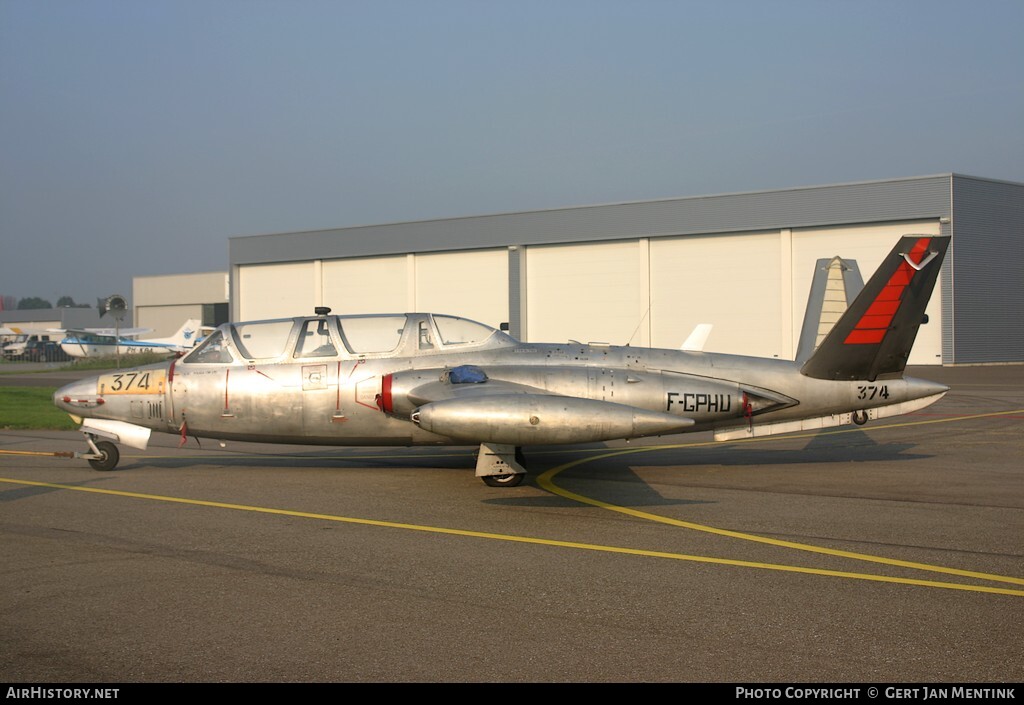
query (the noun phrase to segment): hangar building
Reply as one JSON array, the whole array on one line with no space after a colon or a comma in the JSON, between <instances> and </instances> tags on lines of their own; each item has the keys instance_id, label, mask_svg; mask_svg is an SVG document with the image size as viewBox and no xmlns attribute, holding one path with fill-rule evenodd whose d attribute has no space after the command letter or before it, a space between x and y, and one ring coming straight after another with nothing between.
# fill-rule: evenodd
<instances>
[{"instance_id":1,"label":"hangar building","mask_svg":"<svg viewBox=\"0 0 1024 705\"><path fill-rule=\"evenodd\" d=\"M228 276L225 271L200 273L133 277L132 298L134 309L134 326L153 329L152 337L165 337L173 335L188 319L197 319L205 326L215 326L228 320Z\"/></svg>"},{"instance_id":2,"label":"hangar building","mask_svg":"<svg viewBox=\"0 0 1024 705\"><path fill-rule=\"evenodd\" d=\"M705 350L794 359L817 260L836 256L857 262L865 281L902 234L952 235L953 241L909 363L914 364L1024 363L1024 184L953 174L931 176L698 197L679 198L232 238L229 243L231 320L249 320L312 314L315 306L331 306L333 313L384 313L423 311L458 315L495 326L508 322L510 334L523 340L553 342L570 340L678 348L698 323L714 324Z\"/></svg>"},{"instance_id":3,"label":"hangar building","mask_svg":"<svg viewBox=\"0 0 1024 705\"><path fill-rule=\"evenodd\" d=\"M0 326L29 329L35 331L44 331L49 328L60 329L90 327L109 327L114 325L107 319L101 319L97 310L93 308L61 307L63 308L12 310L0 311Z\"/></svg>"}]
</instances>

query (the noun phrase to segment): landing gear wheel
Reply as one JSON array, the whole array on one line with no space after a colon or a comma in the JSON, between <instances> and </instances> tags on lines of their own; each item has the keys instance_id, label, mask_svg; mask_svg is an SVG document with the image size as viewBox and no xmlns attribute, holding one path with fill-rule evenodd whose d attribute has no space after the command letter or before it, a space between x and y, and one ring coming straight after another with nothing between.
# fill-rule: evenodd
<instances>
[{"instance_id":1,"label":"landing gear wheel","mask_svg":"<svg viewBox=\"0 0 1024 705\"><path fill-rule=\"evenodd\" d=\"M521 473L512 473L514 474L496 475L489 475L481 477L485 484L491 487L514 487L520 485L526 474Z\"/></svg>"},{"instance_id":2,"label":"landing gear wheel","mask_svg":"<svg viewBox=\"0 0 1024 705\"><path fill-rule=\"evenodd\" d=\"M119 461L119 452L116 445L108 441L99 441L94 444L102 457L98 459L91 459L87 462L96 470L103 471L109 471L114 470Z\"/></svg>"}]
</instances>

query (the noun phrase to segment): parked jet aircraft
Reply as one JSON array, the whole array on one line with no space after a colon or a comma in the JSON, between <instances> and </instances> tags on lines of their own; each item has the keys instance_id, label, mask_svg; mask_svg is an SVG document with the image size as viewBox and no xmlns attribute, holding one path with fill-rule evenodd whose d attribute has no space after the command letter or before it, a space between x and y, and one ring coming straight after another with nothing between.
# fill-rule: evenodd
<instances>
[{"instance_id":1,"label":"parked jet aircraft","mask_svg":"<svg viewBox=\"0 0 1024 705\"><path fill-rule=\"evenodd\" d=\"M114 441L144 450L153 430L215 439L331 445L479 445L476 474L491 486L518 486L525 473L517 452L523 446L586 443L713 429L716 439L727 440L856 423L916 411L942 398L948 387L902 375L949 242L949 237L903 236L815 352L800 362L701 352L691 341L678 351L591 344L545 344L521 342L494 328L455 316L419 313L361 316L331 316L328 308L317 308L316 316L223 324L191 353L169 362L110 373L68 385L54 394L55 405L84 420L82 428L90 452L79 454L98 470L112 470L120 458Z\"/></svg>"},{"instance_id":2,"label":"parked jet aircraft","mask_svg":"<svg viewBox=\"0 0 1024 705\"><path fill-rule=\"evenodd\" d=\"M139 354L149 352L164 353L168 355L190 351L201 338L203 328L199 320L189 318L174 335L164 338L140 339L135 337L153 330L148 328L132 328L126 329L102 328L62 329L53 331L66 333L61 342L61 347L68 354L76 358Z\"/></svg>"}]
</instances>

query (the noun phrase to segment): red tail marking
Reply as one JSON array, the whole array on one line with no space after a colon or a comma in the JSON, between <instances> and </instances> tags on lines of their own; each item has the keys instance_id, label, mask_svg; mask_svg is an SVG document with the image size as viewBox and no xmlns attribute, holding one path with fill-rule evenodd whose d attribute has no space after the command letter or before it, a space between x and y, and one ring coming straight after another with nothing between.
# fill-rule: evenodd
<instances>
[{"instance_id":1,"label":"red tail marking","mask_svg":"<svg viewBox=\"0 0 1024 705\"><path fill-rule=\"evenodd\" d=\"M912 250L909 254L911 259L915 264L920 265L924 258L924 256L930 243L931 238L920 238Z\"/></svg>"},{"instance_id":2,"label":"red tail marking","mask_svg":"<svg viewBox=\"0 0 1024 705\"><path fill-rule=\"evenodd\" d=\"M845 344L876 344L882 342L886 331L884 328L879 330L854 330L850 332L845 340Z\"/></svg>"},{"instance_id":3,"label":"red tail marking","mask_svg":"<svg viewBox=\"0 0 1024 705\"><path fill-rule=\"evenodd\" d=\"M883 301L876 299L876 301L871 304L865 314L867 316L894 315L898 308L898 300L890 301Z\"/></svg>"},{"instance_id":4,"label":"red tail marking","mask_svg":"<svg viewBox=\"0 0 1024 705\"><path fill-rule=\"evenodd\" d=\"M874 344L881 343L899 307L904 291L912 280L917 271L903 260L899 266L845 339L843 344ZM925 257L931 238L920 238L907 255L914 264L920 264Z\"/></svg>"}]
</instances>

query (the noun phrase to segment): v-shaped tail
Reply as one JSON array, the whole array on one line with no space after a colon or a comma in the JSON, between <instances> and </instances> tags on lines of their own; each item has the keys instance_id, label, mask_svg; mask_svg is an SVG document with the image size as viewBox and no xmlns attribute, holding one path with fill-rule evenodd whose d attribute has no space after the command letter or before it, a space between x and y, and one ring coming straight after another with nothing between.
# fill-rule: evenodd
<instances>
[{"instance_id":1,"label":"v-shaped tail","mask_svg":"<svg viewBox=\"0 0 1024 705\"><path fill-rule=\"evenodd\" d=\"M902 237L850 306L801 369L803 375L820 379L867 380L872 381L880 377L897 377L902 375L947 250L951 238L926 235L910 235Z\"/></svg>"}]
</instances>

